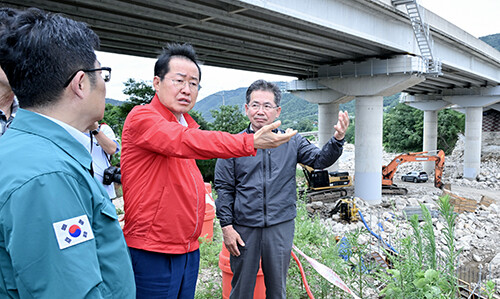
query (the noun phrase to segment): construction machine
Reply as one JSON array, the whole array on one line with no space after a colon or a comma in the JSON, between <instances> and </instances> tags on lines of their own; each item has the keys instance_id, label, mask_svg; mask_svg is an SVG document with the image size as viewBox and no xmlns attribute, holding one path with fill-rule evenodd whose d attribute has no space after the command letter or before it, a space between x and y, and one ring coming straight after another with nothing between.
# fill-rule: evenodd
<instances>
[{"instance_id":1,"label":"construction machine","mask_svg":"<svg viewBox=\"0 0 500 299\"><path fill-rule=\"evenodd\" d=\"M435 167L434 186L438 188L442 189L443 185L442 178L444 167L445 154L442 150L438 150L435 155L431 154L427 151L423 152L409 153L401 154L396 157L387 165L382 167L382 193L385 194L402 195L406 195L408 191L406 188L398 187L393 182L393 178L396 172L399 165L408 162L418 162L435 161Z\"/></svg>"},{"instance_id":2,"label":"construction machine","mask_svg":"<svg viewBox=\"0 0 500 299\"><path fill-rule=\"evenodd\" d=\"M303 170L308 187L308 201L310 202L314 201L333 202L339 198L347 195L347 190L344 188L352 185L352 180L348 172L329 172L323 169L315 169L309 166L299 163Z\"/></svg>"},{"instance_id":3,"label":"construction machine","mask_svg":"<svg viewBox=\"0 0 500 299\"><path fill-rule=\"evenodd\" d=\"M341 219L350 223L353 222L358 221L359 219L358 213L359 209L357 208L353 197L346 197L338 200L337 203L334 208L330 213L330 217L335 214L339 214Z\"/></svg>"}]
</instances>

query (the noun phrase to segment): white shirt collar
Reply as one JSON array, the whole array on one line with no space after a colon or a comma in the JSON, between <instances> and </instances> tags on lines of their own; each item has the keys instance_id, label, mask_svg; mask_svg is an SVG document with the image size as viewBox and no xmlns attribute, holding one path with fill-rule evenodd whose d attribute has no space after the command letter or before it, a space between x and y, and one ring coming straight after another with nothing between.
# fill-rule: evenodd
<instances>
[{"instance_id":1,"label":"white shirt collar","mask_svg":"<svg viewBox=\"0 0 500 299\"><path fill-rule=\"evenodd\" d=\"M181 113L181 116L179 120L178 121L180 124L186 127L188 126L187 122L183 115Z\"/></svg>"},{"instance_id":2,"label":"white shirt collar","mask_svg":"<svg viewBox=\"0 0 500 299\"><path fill-rule=\"evenodd\" d=\"M71 126L57 119L38 113L36 113L54 122L59 125L63 128L80 143L90 152L90 138L82 132Z\"/></svg>"}]
</instances>

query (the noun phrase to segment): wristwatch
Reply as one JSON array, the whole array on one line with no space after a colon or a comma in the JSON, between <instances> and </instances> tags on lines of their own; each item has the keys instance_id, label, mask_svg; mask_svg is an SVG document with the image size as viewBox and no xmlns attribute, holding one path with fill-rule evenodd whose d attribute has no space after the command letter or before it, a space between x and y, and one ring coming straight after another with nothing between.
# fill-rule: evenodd
<instances>
[{"instance_id":1,"label":"wristwatch","mask_svg":"<svg viewBox=\"0 0 500 299\"><path fill-rule=\"evenodd\" d=\"M97 135L99 133L100 129L99 127L96 129L91 131L92 136L93 135Z\"/></svg>"}]
</instances>

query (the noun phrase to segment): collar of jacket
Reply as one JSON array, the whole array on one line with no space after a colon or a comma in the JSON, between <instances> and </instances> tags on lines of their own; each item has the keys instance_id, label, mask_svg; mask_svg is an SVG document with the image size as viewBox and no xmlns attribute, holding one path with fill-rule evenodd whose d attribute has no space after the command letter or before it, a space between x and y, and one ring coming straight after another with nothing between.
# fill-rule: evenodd
<instances>
[{"instance_id":1,"label":"collar of jacket","mask_svg":"<svg viewBox=\"0 0 500 299\"><path fill-rule=\"evenodd\" d=\"M251 123L250 123L247 128L244 132L248 133L249 134L253 134L255 133L251 126ZM278 133L278 129L273 129L272 132L277 133Z\"/></svg>"},{"instance_id":2,"label":"collar of jacket","mask_svg":"<svg viewBox=\"0 0 500 299\"><path fill-rule=\"evenodd\" d=\"M66 130L56 123L40 115L31 111L20 108L19 109L16 116L11 126L11 128L15 129L39 136L48 140L53 143L81 164L85 168L90 171L90 167L92 159L91 155L85 147L66 131Z\"/></svg>"},{"instance_id":3,"label":"collar of jacket","mask_svg":"<svg viewBox=\"0 0 500 299\"><path fill-rule=\"evenodd\" d=\"M178 121L174 114L160 102L160 101L157 94L156 93L153 99L152 98L151 105L167 120L173 122L178 122ZM199 128L199 126L196 122L188 113L184 113L183 115L187 123L189 128Z\"/></svg>"}]
</instances>

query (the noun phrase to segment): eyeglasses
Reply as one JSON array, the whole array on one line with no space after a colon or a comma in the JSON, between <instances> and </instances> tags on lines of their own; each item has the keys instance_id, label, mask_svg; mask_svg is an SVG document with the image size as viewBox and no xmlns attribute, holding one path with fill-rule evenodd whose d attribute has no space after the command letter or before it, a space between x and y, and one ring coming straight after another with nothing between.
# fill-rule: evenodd
<instances>
[{"instance_id":1,"label":"eyeglasses","mask_svg":"<svg viewBox=\"0 0 500 299\"><path fill-rule=\"evenodd\" d=\"M180 90L183 89L188 83L189 89L193 92L198 91L201 89L201 85L198 82L194 81L188 81L181 79L170 79L175 87Z\"/></svg>"},{"instance_id":2,"label":"eyeglasses","mask_svg":"<svg viewBox=\"0 0 500 299\"><path fill-rule=\"evenodd\" d=\"M111 77L111 68L109 67L100 67L102 68L90 69L81 69L72 74L66 82L64 86L65 87L67 87L79 71L88 72L94 72L101 71L101 73L100 73L104 81L105 82L109 82Z\"/></svg>"},{"instance_id":3,"label":"eyeglasses","mask_svg":"<svg viewBox=\"0 0 500 299\"><path fill-rule=\"evenodd\" d=\"M248 104L249 109L253 110L254 111L258 111L262 108L265 112L269 112L275 109L279 108L279 106L273 106L270 104L266 104L262 105L257 103L253 103L249 105Z\"/></svg>"}]
</instances>

